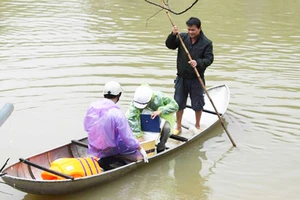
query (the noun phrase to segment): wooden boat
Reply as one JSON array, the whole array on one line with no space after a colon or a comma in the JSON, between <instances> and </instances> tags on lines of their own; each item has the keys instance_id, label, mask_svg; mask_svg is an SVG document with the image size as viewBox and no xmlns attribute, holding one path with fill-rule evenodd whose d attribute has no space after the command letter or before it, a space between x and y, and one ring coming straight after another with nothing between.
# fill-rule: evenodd
<instances>
[{"instance_id":1,"label":"wooden boat","mask_svg":"<svg viewBox=\"0 0 300 200\"><path fill-rule=\"evenodd\" d=\"M160 153L149 156L149 163L145 163L141 160L128 162L128 164L111 170L105 171L99 174L78 178L66 177L66 179L60 180L44 180L41 178L41 174L44 170L49 168L51 162L59 158L85 157L88 156L86 146L87 142L87 138L84 138L78 141L73 141L64 145L25 159L20 158L20 162L13 164L2 171L2 178L4 182L14 188L28 193L54 195L66 193L70 193L88 188L97 184L101 184L106 183L112 180L117 179L141 166L151 164L156 160L174 151L179 149L186 144L191 142L196 139L205 134L220 120L218 118L209 99L205 94L205 102L206 102L201 120L201 132L199 133L189 130L189 128L194 126L195 115L193 110L189 108L186 108L183 116L183 132L178 136L170 137L167 143L168 149ZM217 85L207 90L212 100L220 115L224 115L229 104L230 96L229 88L225 85Z\"/></svg>"}]
</instances>

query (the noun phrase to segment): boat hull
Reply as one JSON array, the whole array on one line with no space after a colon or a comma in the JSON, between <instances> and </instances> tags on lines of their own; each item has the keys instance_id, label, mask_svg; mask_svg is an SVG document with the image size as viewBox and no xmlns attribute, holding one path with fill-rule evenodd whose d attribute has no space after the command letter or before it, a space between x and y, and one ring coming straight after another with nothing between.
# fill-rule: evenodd
<instances>
[{"instance_id":1,"label":"boat hull","mask_svg":"<svg viewBox=\"0 0 300 200\"><path fill-rule=\"evenodd\" d=\"M99 174L75 179L53 180L42 180L41 177L42 170L28 165L22 162L18 162L6 168L3 172L5 175L1 177L5 183L19 190L29 193L38 194L53 195L70 193L101 184L117 179L145 164L142 160L138 160L112 170L106 171ZM195 140L208 132L218 121L218 116L213 112L215 112L208 97L205 94L205 108L206 112L203 112L201 120L201 133L195 133L189 130L189 128L194 126L195 118L194 110L186 107L183 117L183 131L180 137L185 138L186 141L170 138L167 143L168 149L149 158L149 162L147 165L152 164L155 160L167 155L172 152L178 150L183 146ZM27 158L30 162L37 163L45 168L49 168L51 162L59 158L68 157L87 157L87 147L83 145L81 146L72 142L67 144L31 157ZM230 96L229 88L225 85L218 85L207 90L213 102L220 114L224 115L229 104ZM82 138L80 142L87 144L87 138Z\"/></svg>"}]
</instances>

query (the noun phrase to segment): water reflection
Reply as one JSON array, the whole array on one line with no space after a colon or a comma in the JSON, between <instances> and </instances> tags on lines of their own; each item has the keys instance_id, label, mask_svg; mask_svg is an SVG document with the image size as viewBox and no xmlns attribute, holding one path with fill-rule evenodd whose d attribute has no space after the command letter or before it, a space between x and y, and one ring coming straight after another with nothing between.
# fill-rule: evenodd
<instances>
[{"instance_id":1,"label":"water reflection","mask_svg":"<svg viewBox=\"0 0 300 200\"><path fill-rule=\"evenodd\" d=\"M175 180L177 184L177 188L176 196L180 196L180 199L208 199L209 194L211 190L206 183L205 178L201 177L202 162L207 160L204 153L199 151L199 147L197 146L190 148L189 151L182 154L174 159L175 164L174 167L174 174Z\"/></svg>"}]
</instances>

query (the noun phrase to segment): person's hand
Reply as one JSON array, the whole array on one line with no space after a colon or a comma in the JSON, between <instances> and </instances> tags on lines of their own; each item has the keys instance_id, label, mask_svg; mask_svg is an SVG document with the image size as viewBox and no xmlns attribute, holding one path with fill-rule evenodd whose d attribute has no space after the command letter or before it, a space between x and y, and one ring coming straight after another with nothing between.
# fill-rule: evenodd
<instances>
[{"instance_id":1,"label":"person's hand","mask_svg":"<svg viewBox=\"0 0 300 200\"><path fill-rule=\"evenodd\" d=\"M148 157L146 152L141 146L139 150L143 157L144 162L146 163L150 162L148 160Z\"/></svg>"},{"instance_id":2,"label":"person's hand","mask_svg":"<svg viewBox=\"0 0 300 200\"><path fill-rule=\"evenodd\" d=\"M188 62L194 69L197 65L197 61L196 60L192 60Z\"/></svg>"},{"instance_id":3,"label":"person's hand","mask_svg":"<svg viewBox=\"0 0 300 200\"><path fill-rule=\"evenodd\" d=\"M154 119L155 117L160 115L161 113L162 112L158 110L151 113L151 119Z\"/></svg>"},{"instance_id":4,"label":"person's hand","mask_svg":"<svg viewBox=\"0 0 300 200\"><path fill-rule=\"evenodd\" d=\"M177 35L179 33L178 28L177 26L173 26L172 29L172 33L173 35Z\"/></svg>"},{"instance_id":5,"label":"person's hand","mask_svg":"<svg viewBox=\"0 0 300 200\"><path fill-rule=\"evenodd\" d=\"M139 142L141 142L145 141L142 135L141 137L137 138Z\"/></svg>"}]
</instances>

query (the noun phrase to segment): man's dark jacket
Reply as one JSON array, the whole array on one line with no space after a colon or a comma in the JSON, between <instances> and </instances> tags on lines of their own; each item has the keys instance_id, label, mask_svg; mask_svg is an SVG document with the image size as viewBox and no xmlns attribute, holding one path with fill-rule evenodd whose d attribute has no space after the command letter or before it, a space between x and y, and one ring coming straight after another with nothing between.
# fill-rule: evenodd
<instances>
[{"instance_id":1,"label":"man's dark jacket","mask_svg":"<svg viewBox=\"0 0 300 200\"><path fill-rule=\"evenodd\" d=\"M193 45L190 38L187 33L179 33L186 47L189 52L192 59L197 61L197 69L204 83L205 83L204 74L205 71L208 66L211 65L214 59L212 42L204 34L201 30L199 37ZM171 33L166 40L165 45L170 49L174 49L178 48L177 59L177 75L184 78L189 79L196 79L197 76L193 68L188 63L189 59L186 52L180 43L178 36Z\"/></svg>"}]
</instances>

